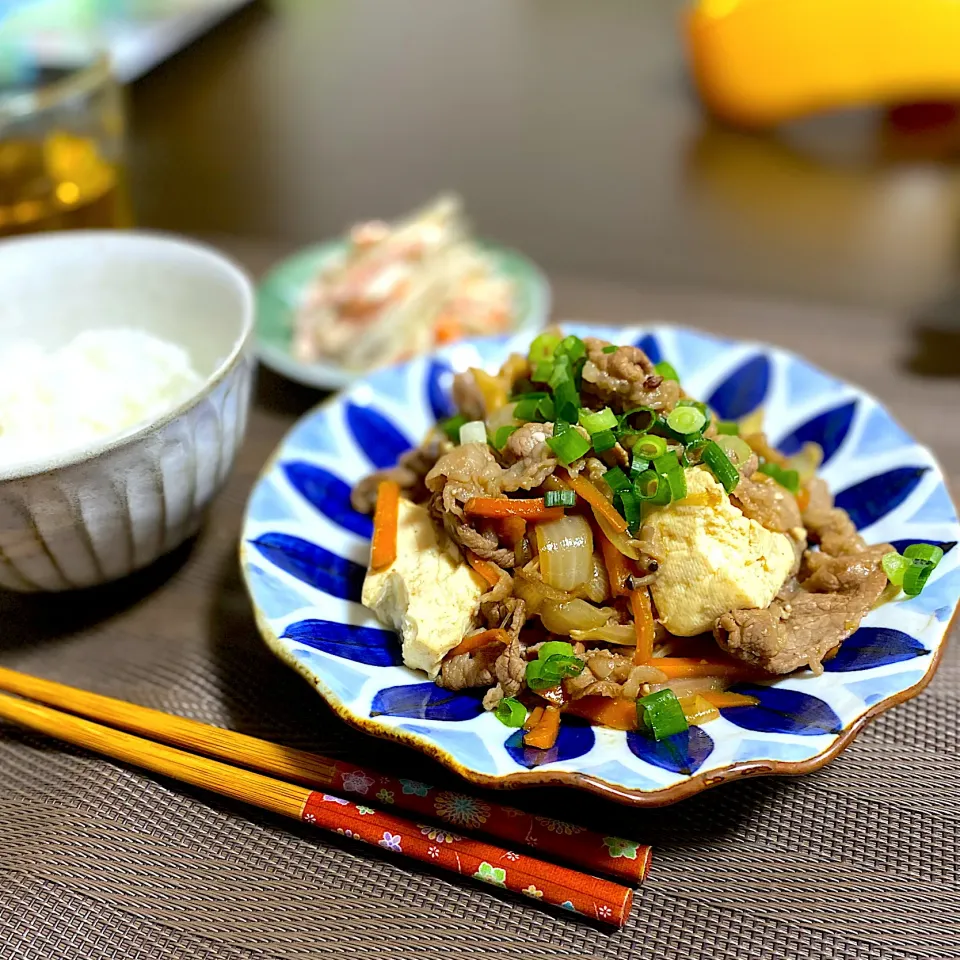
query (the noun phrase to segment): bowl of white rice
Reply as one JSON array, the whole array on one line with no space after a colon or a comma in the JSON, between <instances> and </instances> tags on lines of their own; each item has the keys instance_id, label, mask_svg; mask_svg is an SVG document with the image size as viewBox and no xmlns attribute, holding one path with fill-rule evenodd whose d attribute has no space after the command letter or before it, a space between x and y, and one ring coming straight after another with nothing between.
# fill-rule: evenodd
<instances>
[{"instance_id":1,"label":"bowl of white rice","mask_svg":"<svg viewBox=\"0 0 960 960\"><path fill-rule=\"evenodd\" d=\"M21 591L60 591L90 586L124 577L178 546L197 531L211 502L229 474L245 431L254 363L250 349L253 314L252 284L240 269L210 248L167 236L125 231L81 231L46 234L0 241L0 587Z\"/></svg>"}]
</instances>

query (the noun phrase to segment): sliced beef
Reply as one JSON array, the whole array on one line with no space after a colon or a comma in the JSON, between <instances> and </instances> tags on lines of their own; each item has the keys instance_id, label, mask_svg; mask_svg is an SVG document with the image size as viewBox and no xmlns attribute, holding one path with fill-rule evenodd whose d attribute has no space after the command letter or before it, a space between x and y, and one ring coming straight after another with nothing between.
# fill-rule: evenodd
<instances>
[{"instance_id":1,"label":"sliced beef","mask_svg":"<svg viewBox=\"0 0 960 960\"><path fill-rule=\"evenodd\" d=\"M508 465L501 478L501 488L506 492L514 492L518 490L530 490L542 484L556 469L557 461L553 452L546 443L546 439L553 436L554 425L550 423L526 423L512 434L502 452L503 461Z\"/></svg>"},{"instance_id":2,"label":"sliced beef","mask_svg":"<svg viewBox=\"0 0 960 960\"><path fill-rule=\"evenodd\" d=\"M665 379L655 372L654 365L641 349L631 346L620 346L614 351L605 354L603 349L611 344L597 338L587 338L583 341L587 349L587 362L583 368L582 394L596 399L601 406L608 405L617 412L623 412L637 406L647 406L659 410L671 410L681 395L679 383Z\"/></svg>"},{"instance_id":3,"label":"sliced beef","mask_svg":"<svg viewBox=\"0 0 960 960\"><path fill-rule=\"evenodd\" d=\"M351 492L351 505L360 513L371 514L375 508L378 485L383 480L394 480L399 484L402 496L414 502L423 502L428 498L429 492L425 483L426 476L443 455L454 449L452 443L440 433L432 432L420 446L409 451L402 455L396 467L376 472L357 483Z\"/></svg>"},{"instance_id":4,"label":"sliced beef","mask_svg":"<svg viewBox=\"0 0 960 960\"><path fill-rule=\"evenodd\" d=\"M799 587L785 591L764 610L753 609L733 611L720 617L713 633L720 646L729 653L772 674L784 674L806 665L819 672L822 660L857 629L862 619L879 598L888 581L879 561L893 548L885 544L871 547L858 553L834 557L826 554L808 551L805 556Z\"/></svg>"},{"instance_id":5,"label":"sliced beef","mask_svg":"<svg viewBox=\"0 0 960 960\"><path fill-rule=\"evenodd\" d=\"M858 553L867 549L867 545L856 529L848 514L843 509L833 507L833 498L825 482L817 476L806 485L809 492L809 501L802 517L810 538L813 542L819 543L822 552L835 556Z\"/></svg>"},{"instance_id":6,"label":"sliced beef","mask_svg":"<svg viewBox=\"0 0 960 960\"><path fill-rule=\"evenodd\" d=\"M441 664L441 670L436 682L439 686L449 690L457 690L480 687L488 687L494 683L494 667L500 648L499 644L492 644L471 653L467 653L446 657Z\"/></svg>"},{"instance_id":7,"label":"sliced beef","mask_svg":"<svg viewBox=\"0 0 960 960\"><path fill-rule=\"evenodd\" d=\"M512 569L516 563L516 553L513 547L502 546L496 534L491 531L481 532L466 522L461 521L451 514L445 514L444 519L444 526L451 538L460 545L470 550L479 557L491 561L503 569Z\"/></svg>"},{"instance_id":8,"label":"sliced beef","mask_svg":"<svg viewBox=\"0 0 960 960\"><path fill-rule=\"evenodd\" d=\"M743 476L731 496L731 502L740 509L747 518L755 520L770 531L781 533L789 533L802 530L803 524L801 513L794 496L772 478L764 474L753 472L752 474Z\"/></svg>"}]
</instances>

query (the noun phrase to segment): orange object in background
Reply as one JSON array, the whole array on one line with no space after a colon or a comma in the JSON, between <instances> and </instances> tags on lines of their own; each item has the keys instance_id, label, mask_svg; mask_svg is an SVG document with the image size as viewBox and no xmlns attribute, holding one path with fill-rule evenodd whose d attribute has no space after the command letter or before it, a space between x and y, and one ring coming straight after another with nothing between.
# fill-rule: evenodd
<instances>
[{"instance_id":1,"label":"orange object in background","mask_svg":"<svg viewBox=\"0 0 960 960\"><path fill-rule=\"evenodd\" d=\"M960 99L960 4L955 0L699 0L686 17L686 36L692 70L703 102L718 118L741 126L768 127L814 112L864 105Z\"/></svg>"}]
</instances>

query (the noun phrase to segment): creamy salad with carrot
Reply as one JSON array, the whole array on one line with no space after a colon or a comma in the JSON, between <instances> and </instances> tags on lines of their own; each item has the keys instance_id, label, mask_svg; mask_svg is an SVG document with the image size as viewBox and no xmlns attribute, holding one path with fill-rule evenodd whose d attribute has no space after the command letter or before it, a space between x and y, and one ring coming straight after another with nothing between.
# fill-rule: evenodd
<instances>
[{"instance_id":1,"label":"creamy salad with carrot","mask_svg":"<svg viewBox=\"0 0 960 960\"><path fill-rule=\"evenodd\" d=\"M351 493L356 509L374 513L374 535L362 602L401 636L404 661L448 689L482 688L485 707L507 726L523 727L526 746L549 750L566 715L663 739L718 717L720 709L757 702L737 686L803 670L818 673L875 604L899 594L917 595L943 554L937 546L915 543L900 556L889 544L867 544L816 473L822 452L812 443L791 458L769 445L759 415L741 423L721 421L705 404L687 394L670 363L653 363L640 348L548 331L535 339L526 355L512 355L495 374L474 368L456 376L453 394L460 414L439 425L393 468L363 479Z\"/></svg>"}]
</instances>

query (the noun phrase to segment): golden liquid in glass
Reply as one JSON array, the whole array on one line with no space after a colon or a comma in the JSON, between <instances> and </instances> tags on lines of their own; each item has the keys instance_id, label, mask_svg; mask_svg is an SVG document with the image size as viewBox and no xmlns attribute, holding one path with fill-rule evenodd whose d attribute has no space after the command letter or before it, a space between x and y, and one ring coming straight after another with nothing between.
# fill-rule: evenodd
<instances>
[{"instance_id":1,"label":"golden liquid in glass","mask_svg":"<svg viewBox=\"0 0 960 960\"><path fill-rule=\"evenodd\" d=\"M89 138L54 129L42 139L34 140L13 138L0 141L0 236L48 230L125 227L131 225L129 207L120 169L100 156L95 142Z\"/></svg>"}]
</instances>

